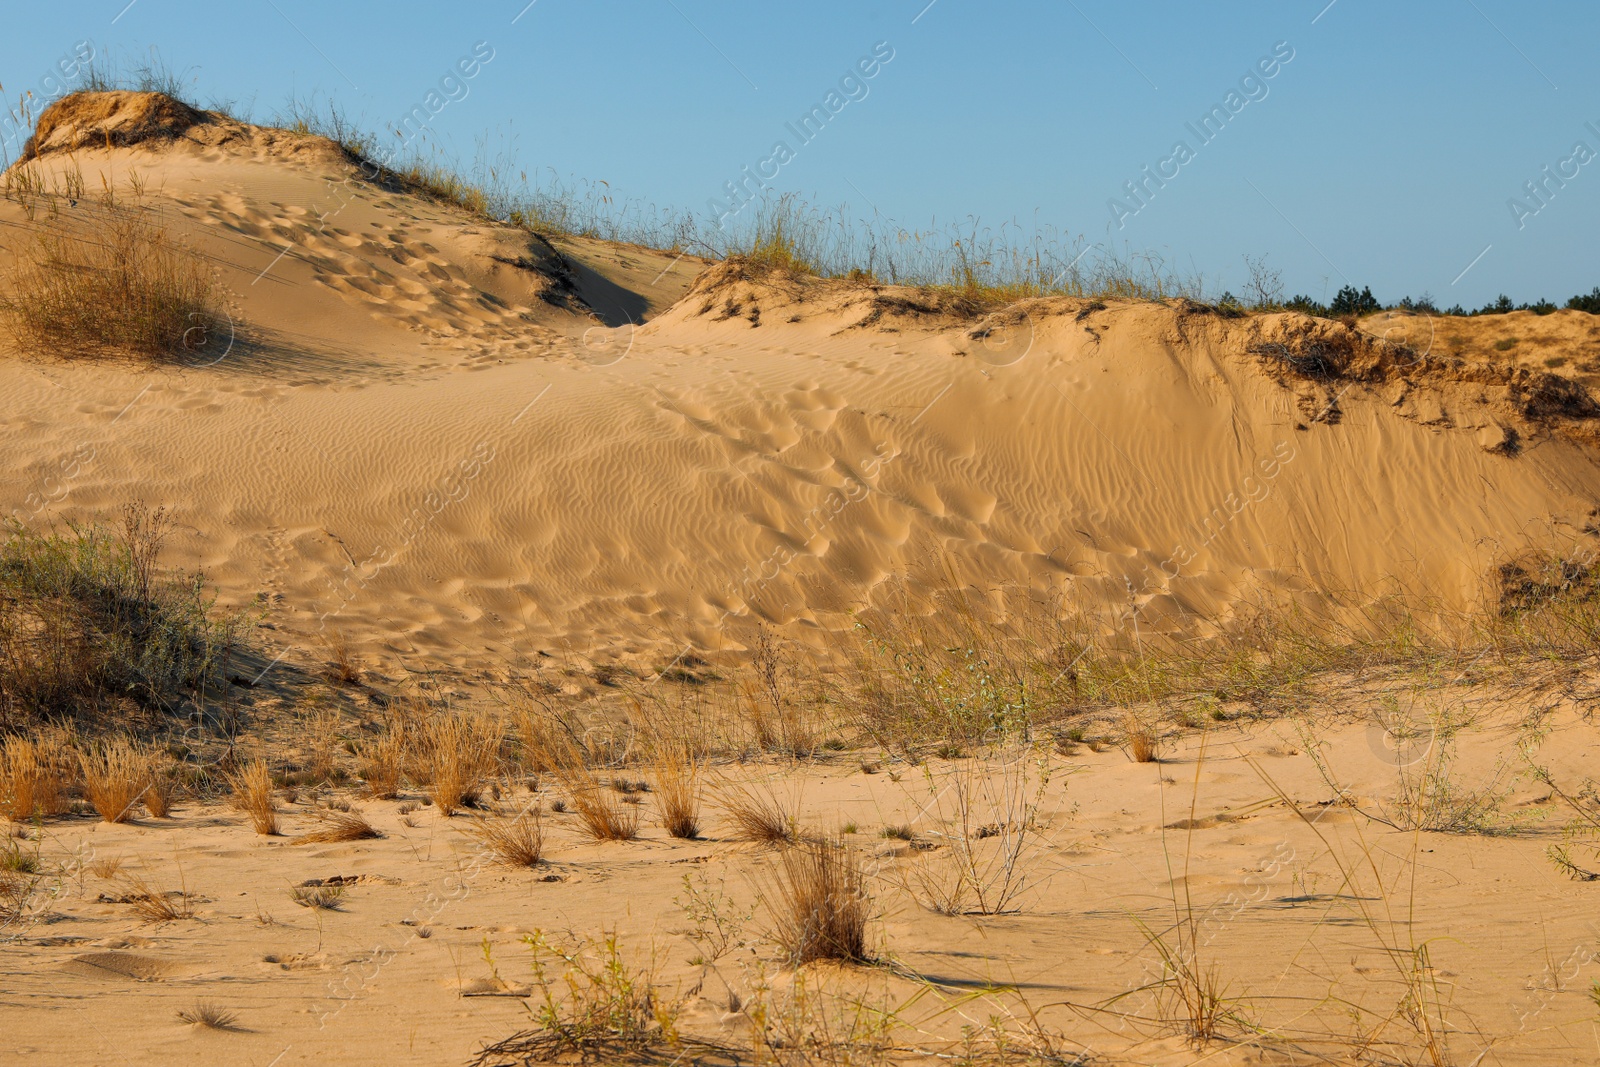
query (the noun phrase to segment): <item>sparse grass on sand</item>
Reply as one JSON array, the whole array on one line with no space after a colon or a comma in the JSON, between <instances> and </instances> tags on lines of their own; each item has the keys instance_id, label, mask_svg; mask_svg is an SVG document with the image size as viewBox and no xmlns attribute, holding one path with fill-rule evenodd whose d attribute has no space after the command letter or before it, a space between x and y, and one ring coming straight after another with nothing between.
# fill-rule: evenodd
<instances>
[{"instance_id":1,"label":"sparse grass on sand","mask_svg":"<svg viewBox=\"0 0 1600 1067\"><path fill-rule=\"evenodd\" d=\"M158 923L189 919L193 917L193 905L192 898L186 887L173 891L160 890L143 874L132 873L124 875L124 902L131 906L143 922Z\"/></svg>"},{"instance_id":2,"label":"sparse grass on sand","mask_svg":"<svg viewBox=\"0 0 1600 1067\"><path fill-rule=\"evenodd\" d=\"M240 618L215 611L198 573L168 577L157 572L156 561L171 523L164 510L136 504L125 508L121 528L113 532L97 526L70 526L66 532L41 533L16 525L0 536L0 729L14 729L48 720L81 721L98 728L130 725L136 713L150 715L175 707L223 676L243 630Z\"/></svg>"}]
</instances>

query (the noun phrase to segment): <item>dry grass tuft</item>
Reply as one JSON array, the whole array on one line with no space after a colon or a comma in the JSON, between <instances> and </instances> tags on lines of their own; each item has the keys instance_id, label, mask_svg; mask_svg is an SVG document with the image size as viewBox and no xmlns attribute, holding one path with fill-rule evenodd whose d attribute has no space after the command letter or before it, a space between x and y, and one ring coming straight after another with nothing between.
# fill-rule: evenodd
<instances>
[{"instance_id":1,"label":"dry grass tuft","mask_svg":"<svg viewBox=\"0 0 1600 1067\"><path fill-rule=\"evenodd\" d=\"M1131 758L1137 763L1155 763L1159 756L1160 741L1155 726L1131 715L1126 719L1124 728Z\"/></svg>"},{"instance_id":2,"label":"dry grass tuft","mask_svg":"<svg viewBox=\"0 0 1600 1067\"><path fill-rule=\"evenodd\" d=\"M361 666L350 650L347 639L340 630L329 630L323 639L330 658L326 664L325 677L334 684L349 686L360 685L363 677Z\"/></svg>"},{"instance_id":3,"label":"dry grass tuft","mask_svg":"<svg viewBox=\"0 0 1600 1067\"><path fill-rule=\"evenodd\" d=\"M396 723L381 739L363 745L360 750L361 762L359 773L366 785L368 795L377 799L393 799L398 795L405 763L407 743L403 725Z\"/></svg>"},{"instance_id":4,"label":"dry grass tuft","mask_svg":"<svg viewBox=\"0 0 1600 1067\"><path fill-rule=\"evenodd\" d=\"M349 842L384 837L382 833L375 828L359 813L330 811L317 813L323 824L321 828L294 838L296 844Z\"/></svg>"},{"instance_id":5,"label":"dry grass tuft","mask_svg":"<svg viewBox=\"0 0 1600 1067\"><path fill-rule=\"evenodd\" d=\"M63 747L55 743L12 736L0 743L0 813L16 822L24 822L36 817L59 814L64 809L61 795L65 758Z\"/></svg>"},{"instance_id":6,"label":"dry grass tuft","mask_svg":"<svg viewBox=\"0 0 1600 1067\"><path fill-rule=\"evenodd\" d=\"M177 1010L176 1015L183 1023L219 1031L237 1031L237 1013L205 1000L199 1000L191 1008Z\"/></svg>"},{"instance_id":7,"label":"dry grass tuft","mask_svg":"<svg viewBox=\"0 0 1600 1067\"><path fill-rule=\"evenodd\" d=\"M535 810L520 814L512 819L494 819L478 816L466 831L495 856L496 860L506 866L532 868L541 862L544 843L542 820Z\"/></svg>"},{"instance_id":8,"label":"dry grass tuft","mask_svg":"<svg viewBox=\"0 0 1600 1067\"><path fill-rule=\"evenodd\" d=\"M808 841L779 855L776 883L769 903L775 922L773 935L795 965L817 960L867 961L866 929L870 906L865 876L856 853L840 838L818 841Z\"/></svg>"},{"instance_id":9,"label":"dry grass tuft","mask_svg":"<svg viewBox=\"0 0 1600 1067\"><path fill-rule=\"evenodd\" d=\"M85 795L105 822L118 823L127 821L150 787L154 775L150 755L125 739L118 739L79 752Z\"/></svg>"},{"instance_id":10,"label":"dry grass tuft","mask_svg":"<svg viewBox=\"0 0 1600 1067\"><path fill-rule=\"evenodd\" d=\"M154 887L144 875L129 874L124 877L125 891L123 901L131 906L144 922L156 923L189 919L193 917L192 899L186 888L174 891L163 891Z\"/></svg>"},{"instance_id":11,"label":"dry grass tuft","mask_svg":"<svg viewBox=\"0 0 1600 1067\"><path fill-rule=\"evenodd\" d=\"M759 788L739 785L723 785L719 803L734 826L735 836L740 839L767 845L795 845L799 840L798 817L793 813L798 804L785 805L770 787Z\"/></svg>"},{"instance_id":12,"label":"dry grass tuft","mask_svg":"<svg viewBox=\"0 0 1600 1067\"><path fill-rule=\"evenodd\" d=\"M170 817L172 800L177 784L175 777L162 768L157 757L151 753L150 762L150 775L143 793L143 802L150 815L155 818L166 818Z\"/></svg>"},{"instance_id":13,"label":"dry grass tuft","mask_svg":"<svg viewBox=\"0 0 1600 1067\"><path fill-rule=\"evenodd\" d=\"M426 721L418 732L418 758L427 781L428 795L443 815L450 816L463 807L476 807L485 780L497 770L501 733L498 723L488 718L455 714L440 714Z\"/></svg>"},{"instance_id":14,"label":"dry grass tuft","mask_svg":"<svg viewBox=\"0 0 1600 1067\"><path fill-rule=\"evenodd\" d=\"M672 837L691 841L699 836L699 810L701 797L700 768L685 746L667 746L660 754L655 778L662 825Z\"/></svg>"},{"instance_id":15,"label":"dry grass tuft","mask_svg":"<svg viewBox=\"0 0 1600 1067\"><path fill-rule=\"evenodd\" d=\"M273 787L267 764L258 758L228 777L229 784L233 791L232 805L248 814L256 833L267 836L276 836L280 834L273 795Z\"/></svg>"},{"instance_id":16,"label":"dry grass tuft","mask_svg":"<svg viewBox=\"0 0 1600 1067\"><path fill-rule=\"evenodd\" d=\"M595 840L616 841L628 841L637 838L642 814L637 807L616 803L608 792L602 789L593 779L586 776L568 775L564 780L571 794L572 805L584 830Z\"/></svg>"},{"instance_id":17,"label":"dry grass tuft","mask_svg":"<svg viewBox=\"0 0 1600 1067\"><path fill-rule=\"evenodd\" d=\"M109 188L105 193L82 203L70 218L52 214L31 241L17 245L17 261L0 296L0 315L14 343L23 350L86 358L127 355L162 361L199 361L219 359L232 340L225 315L220 309L211 270L205 260L174 239L159 211L136 200L122 203Z\"/></svg>"},{"instance_id":18,"label":"dry grass tuft","mask_svg":"<svg viewBox=\"0 0 1600 1067\"><path fill-rule=\"evenodd\" d=\"M101 857L88 864L87 869L98 878L102 880L110 880L118 874L121 868L123 861L119 855L115 857Z\"/></svg>"},{"instance_id":19,"label":"dry grass tuft","mask_svg":"<svg viewBox=\"0 0 1600 1067\"><path fill-rule=\"evenodd\" d=\"M314 910L342 911L342 900L344 891L342 886L301 886L291 889L291 900L299 906Z\"/></svg>"}]
</instances>

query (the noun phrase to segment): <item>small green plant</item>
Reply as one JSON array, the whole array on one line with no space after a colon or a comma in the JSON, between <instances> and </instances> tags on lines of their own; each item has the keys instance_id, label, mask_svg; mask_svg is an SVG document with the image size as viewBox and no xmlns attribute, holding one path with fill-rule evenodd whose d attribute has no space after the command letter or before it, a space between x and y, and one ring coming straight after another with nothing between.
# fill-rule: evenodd
<instances>
[{"instance_id":1,"label":"small green plant","mask_svg":"<svg viewBox=\"0 0 1600 1067\"><path fill-rule=\"evenodd\" d=\"M165 512L135 504L126 508L119 533L93 526L69 526L66 532L39 533L15 523L0 538L0 726L59 719L88 719L103 726L129 702L151 709L170 709L221 678L240 639L242 619L215 612L199 573L169 580L158 573L155 563L171 522Z\"/></svg>"},{"instance_id":2,"label":"small green plant","mask_svg":"<svg viewBox=\"0 0 1600 1067\"><path fill-rule=\"evenodd\" d=\"M678 1008L656 989L653 970L635 968L626 961L615 932L605 934L598 943L586 941L569 947L555 946L541 929L523 938L531 954L536 989L528 1008L535 1026L485 1048L475 1063L479 1065L507 1063L507 1057L518 1057L513 1062L566 1062L570 1059L593 1063L626 1062L653 1050L673 1050L683 1044L677 1029Z\"/></svg>"},{"instance_id":3,"label":"small green plant","mask_svg":"<svg viewBox=\"0 0 1600 1067\"><path fill-rule=\"evenodd\" d=\"M712 886L704 872L699 872L695 878L686 873L682 879L683 893L673 899L693 925L688 935L698 948L698 954L690 960L692 965L709 967L731 952L744 946L743 930L754 914L754 908L740 909L726 893L724 884Z\"/></svg>"}]
</instances>

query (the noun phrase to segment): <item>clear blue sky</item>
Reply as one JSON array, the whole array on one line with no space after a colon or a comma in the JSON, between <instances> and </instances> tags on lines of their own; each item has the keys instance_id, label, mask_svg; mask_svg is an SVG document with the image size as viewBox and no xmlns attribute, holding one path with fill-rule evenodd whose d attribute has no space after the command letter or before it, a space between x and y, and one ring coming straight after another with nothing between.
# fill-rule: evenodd
<instances>
[{"instance_id":1,"label":"clear blue sky","mask_svg":"<svg viewBox=\"0 0 1600 1067\"><path fill-rule=\"evenodd\" d=\"M88 3L11 5L0 49L0 79L12 100L85 38L125 63L153 50L187 76L199 101L231 100L265 118L292 93L330 96L372 128L392 126L481 40L495 56L431 122L430 141L467 159L480 135L514 145L523 167L608 182L619 194L698 211L745 165L757 166L787 130L881 41L895 54L774 178L773 187L916 227L966 218L1046 225L1167 255L1178 267L1203 270L1218 290L1242 281L1241 253L1269 253L1289 289L1323 298L1348 280L1387 301L1429 290L1441 304L1565 297L1600 284L1600 161L1582 167L1520 226L1506 203L1529 181L1570 156L1578 140L1600 153L1600 69L1600 7L1591 0L1334 0L1155 0L1137 5L1106 0L809 0L787 4L686 0L331 3L307 0L98 0ZM1295 56L1250 90L1253 96L1206 145L1188 129L1281 41ZM1183 139L1194 155L1118 230L1107 202L1147 165L1156 168Z\"/></svg>"}]
</instances>

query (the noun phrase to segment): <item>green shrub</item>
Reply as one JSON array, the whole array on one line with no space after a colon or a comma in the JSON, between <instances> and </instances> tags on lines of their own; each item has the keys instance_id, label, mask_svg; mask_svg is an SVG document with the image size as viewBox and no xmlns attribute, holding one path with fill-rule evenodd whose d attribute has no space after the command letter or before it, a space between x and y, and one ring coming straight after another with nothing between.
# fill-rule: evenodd
<instances>
[{"instance_id":1,"label":"green shrub","mask_svg":"<svg viewBox=\"0 0 1600 1067\"><path fill-rule=\"evenodd\" d=\"M205 594L201 573L164 578L156 571L156 559L170 522L162 509L128 506L120 531L70 525L67 532L41 533L15 523L0 542L0 729L49 718L103 717L109 709L132 706L148 711L171 709L218 679L240 635L240 618L218 614Z\"/></svg>"}]
</instances>

